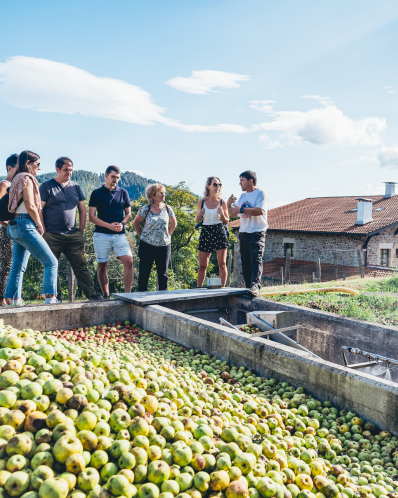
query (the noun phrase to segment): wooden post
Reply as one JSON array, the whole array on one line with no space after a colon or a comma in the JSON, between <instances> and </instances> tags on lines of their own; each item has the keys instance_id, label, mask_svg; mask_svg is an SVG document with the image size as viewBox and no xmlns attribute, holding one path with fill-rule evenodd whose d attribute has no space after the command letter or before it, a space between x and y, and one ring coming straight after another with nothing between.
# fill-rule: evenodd
<instances>
[{"instance_id":1,"label":"wooden post","mask_svg":"<svg viewBox=\"0 0 398 498\"><path fill-rule=\"evenodd\" d=\"M317 270L318 282L321 283L321 265L320 258L318 258L317 263Z\"/></svg>"},{"instance_id":2,"label":"wooden post","mask_svg":"<svg viewBox=\"0 0 398 498\"><path fill-rule=\"evenodd\" d=\"M335 248L334 253L334 280L337 280L338 276L338 270L337 255L337 251Z\"/></svg>"},{"instance_id":3,"label":"wooden post","mask_svg":"<svg viewBox=\"0 0 398 498\"><path fill-rule=\"evenodd\" d=\"M315 284L316 281L315 272L312 272L312 279Z\"/></svg>"},{"instance_id":4,"label":"wooden post","mask_svg":"<svg viewBox=\"0 0 398 498\"><path fill-rule=\"evenodd\" d=\"M290 262L291 254L291 250L289 247L286 252L285 272L285 283L288 284L290 283Z\"/></svg>"},{"instance_id":5,"label":"wooden post","mask_svg":"<svg viewBox=\"0 0 398 498\"><path fill-rule=\"evenodd\" d=\"M77 282L77 280L75 276L71 266L69 262L68 264L68 297L70 302L74 302L75 298Z\"/></svg>"},{"instance_id":6,"label":"wooden post","mask_svg":"<svg viewBox=\"0 0 398 498\"><path fill-rule=\"evenodd\" d=\"M343 279L345 282L346 278L346 273L347 272L343 271Z\"/></svg>"},{"instance_id":7,"label":"wooden post","mask_svg":"<svg viewBox=\"0 0 398 498\"><path fill-rule=\"evenodd\" d=\"M230 287L231 286L230 281L231 275L232 257L232 250L229 250L227 268L227 278L225 286L228 287Z\"/></svg>"},{"instance_id":8,"label":"wooden post","mask_svg":"<svg viewBox=\"0 0 398 498\"><path fill-rule=\"evenodd\" d=\"M284 276L283 267L280 268L281 278L281 284L283 287L284 283Z\"/></svg>"},{"instance_id":9,"label":"wooden post","mask_svg":"<svg viewBox=\"0 0 398 498\"><path fill-rule=\"evenodd\" d=\"M364 269L362 259L361 252L358 248L357 251L357 258L360 271L361 278L364 278Z\"/></svg>"}]
</instances>

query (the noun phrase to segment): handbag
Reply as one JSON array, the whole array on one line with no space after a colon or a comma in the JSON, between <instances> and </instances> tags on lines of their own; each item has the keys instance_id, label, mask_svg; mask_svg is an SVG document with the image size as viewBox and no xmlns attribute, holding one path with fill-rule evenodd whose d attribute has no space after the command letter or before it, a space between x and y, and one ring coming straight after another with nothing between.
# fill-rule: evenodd
<instances>
[{"instance_id":1,"label":"handbag","mask_svg":"<svg viewBox=\"0 0 398 498\"><path fill-rule=\"evenodd\" d=\"M0 221L10 221L14 219L16 215L15 213L12 213L8 211L9 198L9 193L10 187L7 188L7 192L0 200ZM18 208L21 204L23 200L23 198L22 197L18 200L17 207Z\"/></svg>"},{"instance_id":2,"label":"handbag","mask_svg":"<svg viewBox=\"0 0 398 498\"><path fill-rule=\"evenodd\" d=\"M225 224L223 224L223 226L225 230L227 238L228 240L230 236L230 233L227 225ZM203 225L203 217L202 220L194 226L196 230L200 229ZM204 203L204 199L202 199L201 209L203 209ZM222 206L223 200L221 200L220 203L220 207Z\"/></svg>"}]
</instances>

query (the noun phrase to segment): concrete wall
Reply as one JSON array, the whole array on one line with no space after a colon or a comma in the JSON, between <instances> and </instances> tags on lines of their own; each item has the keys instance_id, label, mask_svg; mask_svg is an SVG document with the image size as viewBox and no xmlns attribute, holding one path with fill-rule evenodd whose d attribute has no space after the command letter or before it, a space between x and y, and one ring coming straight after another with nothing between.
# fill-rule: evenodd
<instances>
[{"instance_id":1,"label":"concrete wall","mask_svg":"<svg viewBox=\"0 0 398 498\"><path fill-rule=\"evenodd\" d=\"M341 346L355 347L365 351L371 352L394 359L398 359L398 328L340 316L329 312L317 311L301 306L286 304L262 298L250 300L238 299L230 297L230 307L234 310L231 316L231 323L246 323L246 312L258 310L269 311L294 311L297 324L307 326L308 330L300 330L300 344L326 360L342 365L344 364L341 353ZM350 363L361 363L367 360L364 356L349 355Z\"/></svg>"},{"instance_id":2,"label":"concrete wall","mask_svg":"<svg viewBox=\"0 0 398 498\"><path fill-rule=\"evenodd\" d=\"M175 301L162 305L165 307L183 313L191 312L192 315L205 320L215 323L219 323L220 316L230 322L230 314L232 311L229 307L228 295L224 297L211 298L194 300L196 299L181 301ZM195 313L195 311L202 311L199 313ZM209 311L211 310L217 310L215 311Z\"/></svg>"},{"instance_id":3,"label":"concrete wall","mask_svg":"<svg viewBox=\"0 0 398 498\"><path fill-rule=\"evenodd\" d=\"M45 305L8 308L0 309L0 319L4 319L4 323L19 329L31 328L39 331L59 330L90 326L116 322L120 320L129 320L131 316L131 312L130 305L123 301L115 300L111 301L90 303L84 303L62 304L53 306Z\"/></svg>"},{"instance_id":4,"label":"concrete wall","mask_svg":"<svg viewBox=\"0 0 398 498\"><path fill-rule=\"evenodd\" d=\"M361 416L398 435L398 419L396 415L398 408L398 384L378 379L323 360L319 360L310 355L262 338L252 338L247 334L219 325L213 324L195 317L191 317L154 304L145 308L133 307L132 314L136 323L155 333L188 347L198 349L236 365L242 365L269 378L273 377L290 383L295 386L303 386L309 392L321 400L329 400L338 407L356 411Z\"/></svg>"}]
</instances>

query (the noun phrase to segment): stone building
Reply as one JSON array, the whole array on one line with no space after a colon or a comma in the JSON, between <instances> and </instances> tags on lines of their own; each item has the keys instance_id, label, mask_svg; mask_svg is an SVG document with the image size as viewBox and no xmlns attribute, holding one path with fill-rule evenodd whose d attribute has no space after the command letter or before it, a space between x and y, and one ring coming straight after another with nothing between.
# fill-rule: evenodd
<instances>
[{"instance_id":1,"label":"stone building","mask_svg":"<svg viewBox=\"0 0 398 498\"><path fill-rule=\"evenodd\" d=\"M395 184L388 181L384 195L372 196L363 199L356 196L309 198L283 206L268 211L268 228L264 258L265 268L272 268L272 262L282 267L281 262L286 256L286 250L291 249L292 265L303 267L305 261L310 269L319 260L326 265L334 265L336 261L340 268L359 268L358 249L366 274L376 269L398 268L398 198L395 194ZM242 285L241 262L238 242L235 246L234 271L234 285ZM230 223L230 227L237 231L240 225L240 219Z\"/></svg>"}]
</instances>

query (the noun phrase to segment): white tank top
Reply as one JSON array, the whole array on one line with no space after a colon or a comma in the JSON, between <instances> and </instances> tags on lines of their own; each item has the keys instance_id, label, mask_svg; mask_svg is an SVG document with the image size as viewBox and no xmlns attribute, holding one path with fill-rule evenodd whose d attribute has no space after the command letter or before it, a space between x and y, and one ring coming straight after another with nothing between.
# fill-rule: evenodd
<instances>
[{"instance_id":1,"label":"white tank top","mask_svg":"<svg viewBox=\"0 0 398 498\"><path fill-rule=\"evenodd\" d=\"M216 208L212 209L207 208L206 204L204 201L203 207L205 211L203 218L203 225L211 225L220 224L221 222L220 216L218 213L218 209L220 206L219 204Z\"/></svg>"},{"instance_id":2,"label":"white tank top","mask_svg":"<svg viewBox=\"0 0 398 498\"><path fill-rule=\"evenodd\" d=\"M26 208L25 204L22 200L22 202L17 208L15 211L15 214L28 214L28 212ZM22 193L20 197L21 199L22 195Z\"/></svg>"}]
</instances>

